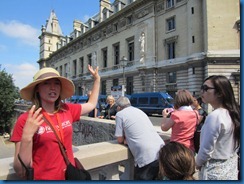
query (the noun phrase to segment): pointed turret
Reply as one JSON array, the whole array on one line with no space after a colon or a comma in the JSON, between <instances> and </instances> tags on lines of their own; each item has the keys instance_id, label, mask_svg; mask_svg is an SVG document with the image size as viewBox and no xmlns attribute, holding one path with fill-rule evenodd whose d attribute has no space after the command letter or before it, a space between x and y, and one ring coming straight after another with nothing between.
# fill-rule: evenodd
<instances>
[{"instance_id":1,"label":"pointed turret","mask_svg":"<svg viewBox=\"0 0 244 184\"><path fill-rule=\"evenodd\" d=\"M46 22L46 25L41 28L42 33L39 37L40 41L40 60L48 58L49 56L59 48L60 43L62 43L65 39L62 32L58 19L54 11L55 10L52 10L49 18ZM43 63L43 66L47 65L45 64L47 63Z\"/></svg>"},{"instance_id":2,"label":"pointed turret","mask_svg":"<svg viewBox=\"0 0 244 184\"><path fill-rule=\"evenodd\" d=\"M59 35L59 36L62 35L63 35L62 32L61 28L59 24L58 19L54 11L55 10L52 10L50 15L49 19L46 24L46 32Z\"/></svg>"}]
</instances>

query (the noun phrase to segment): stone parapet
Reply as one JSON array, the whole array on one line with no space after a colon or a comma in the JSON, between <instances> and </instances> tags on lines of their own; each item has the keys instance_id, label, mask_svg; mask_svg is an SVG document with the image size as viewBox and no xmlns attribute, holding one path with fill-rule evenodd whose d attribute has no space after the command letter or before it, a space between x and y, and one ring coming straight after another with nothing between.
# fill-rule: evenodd
<instances>
[{"instance_id":1,"label":"stone parapet","mask_svg":"<svg viewBox=\"0 0 244 184\"><path fill-rule=\"evenodd\" d=\"M128 180L133 179L133 158L129 150L126 146L119 144L115 141L107 141L109 142L104 142L92 144L89 144L81 146L76 146L73 148L74 152L74 156L78 158L83 165L91 174L93 180L121 180L119 179ZM21 180L16 174L13 168L13 157L8 158L0 159L0 180Z\"/></svg>"},{"instance_id":2,"label":"stone parapet","mask_svg":"<svg viewBox=\"0 0 244 184\"><path fill-rule=\"evenodd\" d=\"M115 121L113 120L109 120L96 118L92 118L84 116L81 116L81 117L80 121L73 124L73 145L77 146L95 143L113 140L115 140L114 134L115 132Z\"/></svg>"},{"instance_id":3,"label":"stone parapet","mask_svg":"<svg viewBox=\"0 0 244 184\"><path fill-rule=\"evenodd\" d=\"M130 152L127 146L119 144L114 136L115 130L115 121L95 118L91 118L84 116L82 116L79 122L73 123L73 146L74 156L77 157L84 166L91 174L93 180L133 180L133 172L134 164L133 157ZM13 157L0 159L0 180L20 180L13 169ZM166 140L170 138L170 132L162 132L160 126L155 126L156 130L162 138L162 139ZM20 113L24 112L24 109L16 108L16 118Z\"/></svg>"}]
</instances>

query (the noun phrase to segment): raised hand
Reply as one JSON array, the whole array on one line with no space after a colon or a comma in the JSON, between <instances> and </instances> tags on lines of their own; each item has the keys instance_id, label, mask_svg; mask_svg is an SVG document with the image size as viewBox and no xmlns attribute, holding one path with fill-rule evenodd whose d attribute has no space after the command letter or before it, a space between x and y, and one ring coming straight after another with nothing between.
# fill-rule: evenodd
<instances>
[{"instance_id":1,"label":"raised hand","mask_svg":"<svg viewBox=\"0 0 244 184\"><path fill-rule=\"evenodd\" d=\"M92 66L88 65L88 69L91 74L94 78L95 79L100 79L100 76L98 72L99 68L98 65L95 69L95 71Z\"/></svg>"},{"instance_id":2,"label":"raised hand","mask_svg":"<svg viewBox=\"0 0 244 184\"><path fill-rule=\"evenodd\" d=\"M42 113L41 112L42 108L38 108L35 112L35 105L33 105L29 111L26 123L23 130L23 136L24 134L26 138L31 138L31 140L33 136L38 129L40 125L44 122Z\"/></svg>"}]
</instances>

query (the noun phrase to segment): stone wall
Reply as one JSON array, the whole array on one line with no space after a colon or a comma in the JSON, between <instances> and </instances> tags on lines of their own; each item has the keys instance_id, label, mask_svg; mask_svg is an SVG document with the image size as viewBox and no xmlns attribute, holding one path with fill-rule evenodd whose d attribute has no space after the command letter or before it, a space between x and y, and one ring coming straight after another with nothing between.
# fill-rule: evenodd
<instances>
[{"instance_id":1,"label":"stone wall","mask_svg":"<svg viewBox=\"0 0 244 184\"><path fill-rule=\"evenodd\" d=\"M115 140L114 134L115 132L115 121L95 118L91 118L84 116L82 116L79 122L74 123L73 126L73 145L76 146L84 145L89 144L102 142L106 141Z\"/></svg>"}]
</instances>

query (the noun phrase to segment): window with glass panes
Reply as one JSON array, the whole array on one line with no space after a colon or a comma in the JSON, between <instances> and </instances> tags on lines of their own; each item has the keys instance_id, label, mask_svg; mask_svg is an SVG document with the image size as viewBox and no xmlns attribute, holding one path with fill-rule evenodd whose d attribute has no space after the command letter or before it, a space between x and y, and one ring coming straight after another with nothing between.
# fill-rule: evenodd
<instances>
[{"instance_id":1,"label":"window with glass panes","mask_svg":"<svg viewBox=\"0 0 244 184\"><path fill-rule=\"evenodd\" d=\"M119 44L115 44L114 47L114 65L118 65L119 63L119 59L120 61L119 56L120 58L119 49Z\"/></svg>"},{"instance_id":2,"label":"window with glass panes","mask_svg":"<svg viewBox=\"0 0 244 184\"><path fill-rule=\"evenodd\" d=\"M101 82L101 93L102 95L106 95L106 81L105 80Z\"/></svg>"}]
</instances>

